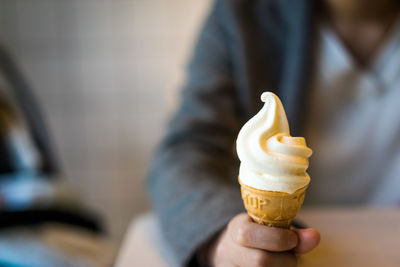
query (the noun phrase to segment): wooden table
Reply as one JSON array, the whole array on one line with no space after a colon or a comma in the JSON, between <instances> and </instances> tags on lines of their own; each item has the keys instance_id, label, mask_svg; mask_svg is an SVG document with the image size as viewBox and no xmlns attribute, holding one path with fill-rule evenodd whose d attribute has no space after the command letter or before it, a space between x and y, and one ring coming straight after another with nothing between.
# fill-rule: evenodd
<instances>
[{"instance_id":1,"label":"wooden table","mask_svg":"<svg viewBox=\"0 0 400 267\"><path fill-rule=\"evenodd\" d=\"M391 267L400 267L400 209L366 208L362 209L358 208L336 209L324 209L304 210L298 217L303 220L309 225L319 230L321 234L321 243L315 250L301 257L301 266L319 267L324 266L336 266Z\"/></svg>"},{"instance_id":2,"label":"wooden table","mask_svg":"<svg viewBox=\"0 0 400 267\"><path fill-rule=\"evenodd\" d=\"M400 267L400 209L370 208L328 208L326 209L305 209L301 211L298 217L310 226L319 230L322 238L320 244L315 250L300 258L300 266L313 267L356 267L360 266L365 267ZM128 231L117 261L116 267L140 266L161 267L167 266L166 257L159 251L159 239L155 236L159 235L153 214L148 214L135 220L131 225Z\"/></svg>"}]
</instances>

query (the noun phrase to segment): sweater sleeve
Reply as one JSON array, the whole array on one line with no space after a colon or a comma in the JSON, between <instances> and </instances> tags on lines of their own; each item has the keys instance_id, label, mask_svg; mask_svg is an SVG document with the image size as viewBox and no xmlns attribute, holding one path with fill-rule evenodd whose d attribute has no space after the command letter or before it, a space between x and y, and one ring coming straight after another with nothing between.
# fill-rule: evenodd
<instances>
[{"instance_id":1,"label":"sweater sleeve","mask_svg":"<svg viewBox=\"0 0 400 267\"><path fill-rule=\"evenodd\" d=\"M238 162L235 150L235 140L240 127L238 107L226 38L226 31L221 22L224 16L223 4L217 1L214 5L209 16L206 20L200 35L187 71L187 80L182 92L180 106L171 121L166 135L155 155L148 177L148 186L155 211L160 223L163 235L174 256L175 261L172 265L187 266L191 258L199 247L227 224L230 219L238 213L244 211L240 195L240 189L237 182Z\"/></svg>"}]
</instances>

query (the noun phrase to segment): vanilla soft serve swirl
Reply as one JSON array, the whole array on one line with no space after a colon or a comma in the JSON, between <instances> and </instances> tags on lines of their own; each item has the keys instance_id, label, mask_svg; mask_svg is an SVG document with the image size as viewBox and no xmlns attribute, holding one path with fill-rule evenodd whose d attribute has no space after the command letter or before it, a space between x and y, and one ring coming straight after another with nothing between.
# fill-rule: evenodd
<instances>
[{"instance_id":1,"label":"vanilla soft serve swirl","mask_svg":"<svg viewBox=\"0 0 400 267\"><path fill-rule=\"evenodd\" d=\"M241 128L237 140L237 152L241 163L239 177L242 183L257 189L292 193L301 188L309 184L310 178L306 171L308 167L308 159L312 153L311 149L306 146L305 138L299 137L291 137L290 135L288 123L282 103L276 95L270 92L264 92L260 98L265 103L262 109Z\"/></svg>"}]
</instances>

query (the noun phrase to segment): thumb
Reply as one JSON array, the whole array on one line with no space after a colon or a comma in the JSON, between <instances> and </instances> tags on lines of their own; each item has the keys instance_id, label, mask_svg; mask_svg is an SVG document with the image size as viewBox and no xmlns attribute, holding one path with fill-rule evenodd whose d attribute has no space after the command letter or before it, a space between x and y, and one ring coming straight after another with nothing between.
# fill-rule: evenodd
<instances>
[{"instance_id":1,"label":"thumb","mask_svg":"<svg viewBox=\"0 0 400 267\"><path fill-rule=\"evenodd\" d=\"M302 254L309 252L312 250L319 244L320 240L320 236L319 232L314 229L309 228L307 229L295 229L294 231L297 233L299 242L298 243L298 244L293 250L295 253Z\"/></svg>"}]
</instances>

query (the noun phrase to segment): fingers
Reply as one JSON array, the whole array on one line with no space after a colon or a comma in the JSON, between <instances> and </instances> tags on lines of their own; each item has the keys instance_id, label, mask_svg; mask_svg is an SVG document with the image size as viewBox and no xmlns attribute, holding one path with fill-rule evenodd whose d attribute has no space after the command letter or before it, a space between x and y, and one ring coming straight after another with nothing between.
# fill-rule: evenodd
<instances>
[{"instance_id":1,"label":"fingers","mask_svg":"<svg viewBox=\"0 0 400 267\"><path fill-rule=\"evenodd\" d=\"M297 262L296 253L307 253L318 245L320 238L319 233L313 229L305 229L291 230L268 227L254 223L247 214L239 214L233 218L225 229L215 241L216 243L212 246L211 261L213 266L240 266L253 267L266 266L270 267L279 266L297 266Z\"/></svg>"},{"instance_id":2,"label":"fingers","mask_svg":"<svg viewBox=\"0 0 400 267\"><path fill-rule=\"evenodd\" d=\"M268 227L254 223L247 214L241 214L236 217L231 223L232 224L227 227L231 227L231 231L229 231L234 242L244 247L260 249L275 252L287 251L295 248L298 244L298 238L297 234L293 231L286 229L282 229L278 228Z\"/></svg>"},{"instance_id":3,"label":"fingers","mask_svg":"<svg viewBox=\"0 0 400 267\"><path fill-rule=\"evenodd\" d=\"M288 267L297 267L297 260L296 256L292 253L288 252L269 252L258 249L247 248L245 247L237 246L237 249L232 250L233 255L230 257L233 259L233 263L237 266L256 267L266 267L264 266L273 267L279 267L283 266Z\"/></svg>"},{"instance_id":4,"label":"fingers","mask_svg":"<svg viewBox=\"0 0 400 267\"><path fill-rule=\"evenodd\" d=\"M297 246L295 247L293 251L300 254L306 253L311 251L312 250L319 244L320 240L320 236L319 232L314 229L296 229L295 232L297 233L299 242Z\"/></svg>"}]
</instances>

